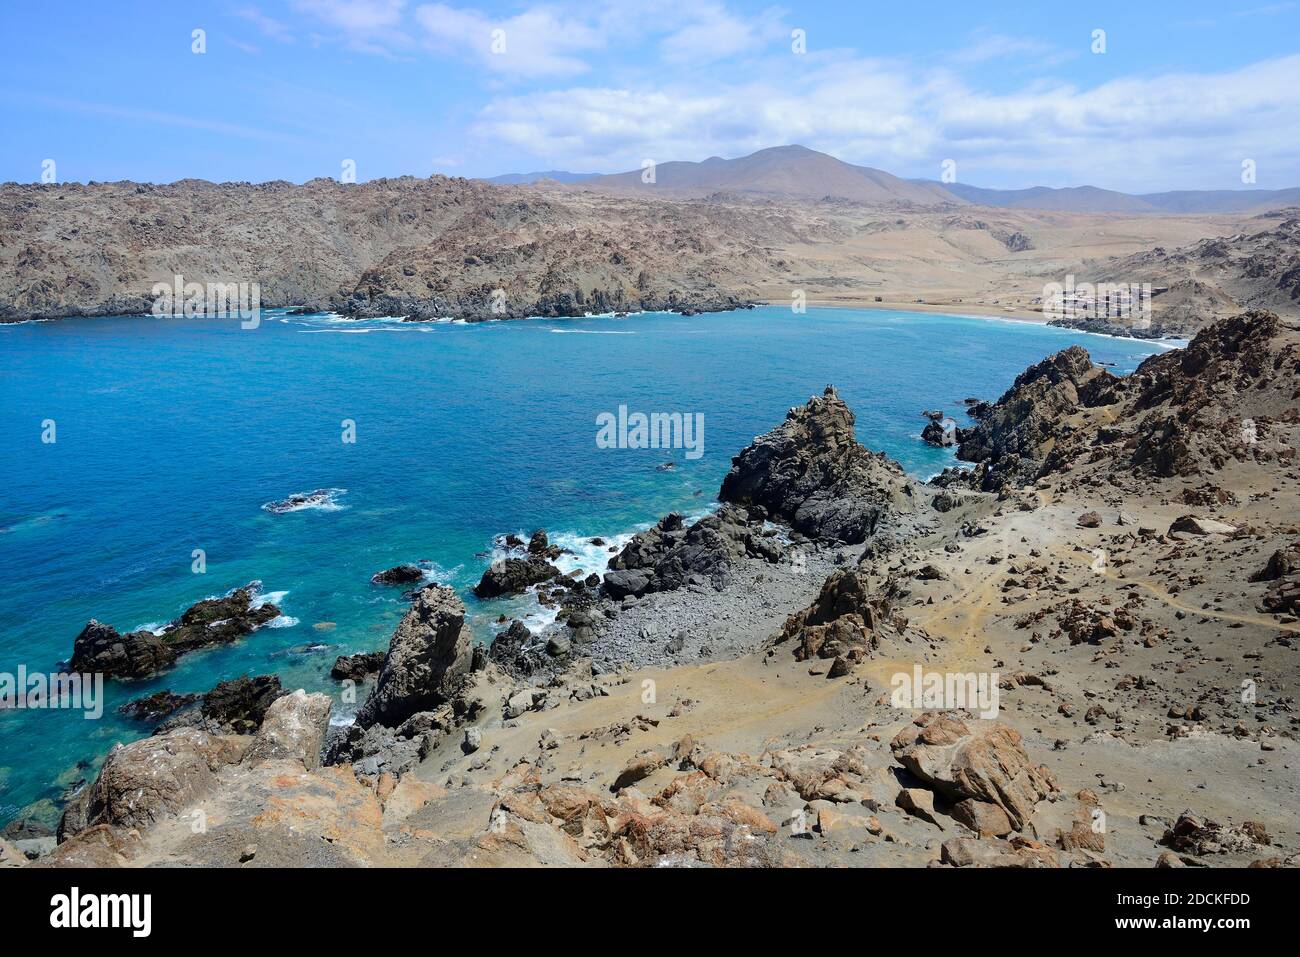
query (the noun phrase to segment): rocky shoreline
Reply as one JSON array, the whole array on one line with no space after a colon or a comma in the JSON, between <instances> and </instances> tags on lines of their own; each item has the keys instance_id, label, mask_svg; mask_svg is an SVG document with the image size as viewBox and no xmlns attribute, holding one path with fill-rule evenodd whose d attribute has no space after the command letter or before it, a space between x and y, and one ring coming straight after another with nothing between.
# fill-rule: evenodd
<instances>
[{"instance_id":1,"label":"rocky shoreline","mask_svg":"<svg viewBox=\"0 0 1300 957\"><path fill-rule=\"evenodd\" d=\"M193 701L143 703L149 715L172 709L155 736L113 750L97 778L70 803L56 839L28 866L524 866L1294 866L1300 859L1296 648L1300 647L1300 330L1258 311L1212 324L1185 349L1156 356L1119 380L1074 346L1033 366L959 431L957 456L971 465L920 484L855 440L852 413L829 387L737 455L720 491L721 509L690 524L671 514L620 548L602 579L560 574L545 533L514 542L479 584L485 596L536 590L557 608L556 624L539 635L508 621L488 648L471 644L462 601L443 585L418 587L387 651L336 663L339 681L374 683L351 727L330 727L331 699L248 677ZM991 702L897 696L912 673L991 679ZM123 676L157 664L152 644L138 653L90 635L79 660L117 662ZM383 581L407 585L414 573L397 567ZM0 864L15 855L0 834Z\"/></svg>"}]
</instances>

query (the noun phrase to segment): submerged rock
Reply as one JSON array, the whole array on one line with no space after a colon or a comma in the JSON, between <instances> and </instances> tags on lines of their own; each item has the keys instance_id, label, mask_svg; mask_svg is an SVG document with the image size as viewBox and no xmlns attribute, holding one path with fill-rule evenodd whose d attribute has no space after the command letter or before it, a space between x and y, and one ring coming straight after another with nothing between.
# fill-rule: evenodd
<instances>
[{"instance_id":1,"label":"submerged rock","mask_svg":"<svg viewBox=\"0 0 1300 957\"><path fill-rule=\"evenodd\" d=\"M387 657L387 651L376 651L345 656L338 656L330 672L331 678L341 681L346 680L360 681L381 670Z\"/></svg>"}]
</instances>

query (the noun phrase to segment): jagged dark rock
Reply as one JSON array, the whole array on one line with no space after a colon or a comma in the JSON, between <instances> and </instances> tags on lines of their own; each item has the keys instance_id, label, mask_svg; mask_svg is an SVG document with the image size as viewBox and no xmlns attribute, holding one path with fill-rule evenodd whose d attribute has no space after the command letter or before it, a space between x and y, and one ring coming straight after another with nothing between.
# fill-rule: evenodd
<instances>
[{"instance_id":1,"label":"jagged dark rock","mask_svg":"<svg viewBox=\"0 0 1300 957\"><path fill-rule=\"evenodd\" d=\"M895 639L903 635L909 627L906 619L894 610L900 589L892 577L878 587L872 587L870 572L861 567L835 571L825 582L816 599L806 608L789 617L775 643L794 642L793 653L797 660L842 658L848 663L854 663L871 654L884 638Z\"/></svg>"},{"instance_id":2,"label":"jagged dark rock","mask_svg":"<svg viewBox=\"0 0 1300 957\"><path fill-rule=\"evenodd\" d=\"M146 677L172 667L180 655L198 649L237 640L278 617L282 611L273 604L256 602L261 590L261 582L253 582L218 598L206 599L189 608L179 619L170 623L158 635L144 630L121 635L111 626L92 620L75 639L70 668L81 673L101 673L108 677L129 679Z\"/></svg>"},{"instance_id":3,"label":"jagged dark rock","mask_svg":"<svg viewBox=\"0 0 1300 957\"><path fill-rule=\"evenodd\" d=\"M374 691L359 710L356 722L363 729L375 724L395 727L417 712L431 710L448 701L455 693L456 679L468 673L471 660L470 635L464 625L465 607L452 589L444 585L422 590L396 629Z\"/></svg>"},{"instance_id":4,"label":"jagged dark rock","mask_svg":"<svg viewBox=\"0 0 1300 957\"><path fill-rule=\"evenodd\" d=\"M1030 484L1043 473L1048 455L1062 436L1073 430L1070 419L1080 407L1101 405L1113 400L1117 377L1093 365L1087 351L1075 345L1039 362L1017 377L1011 388L968 430L963 430L957 455L960 460L977 463L969 478L975 487L988 491Z\"/></svg>"},{"instance_id":5,"label":"jagged dark rock","mask_svg":"<svg viewBox=\"0 0 1300 957\"><path fill-rule=\"evenodd\" d=\"M773 533L764 529L764 510L724 506L688 527L678 513L669 514L652 528L635 536L611 562L603 584L607 595L616 598L681 588L694 580L700 583L708 582L719 588L725 584L729 570L744 556L778 562L785 552Z\"/></svg>"},{"instance_id":6,"label":"jagged dark rock","mask_svg":"<svg viewBox=\"0 0 1300 957\"><path fill-rule=\"evenodd\" d=\"M790 409L782 425L760 437L733 459L733 466L722 485L719 497L722 502L763 506L772 519L783 521L806 536L852 544L863 543L892 515L915 508L911 485L901 467L884 455L871 452L856 441L853 414L829 385L822 396L812 398L805 406Z\"/></svg>"},{"instance_id":7,"label":"jagged dark rock","mask_svg":"<svg viewBox=\"0 0 1300 957\"><path fill-rule=\"evenodd\" d=\"M142 698L133 700L119 707L118 711L124 716L143 721L160 721L199 701L201 696L196 694L176 694L166 689Z\"/></svg>"},{"instance_id":8,"label":"jagged dark rock","mask_svg":"<svg viewBox=\"0 0 1300 957\"><path fill-rule=\"evenodd\" d=\"M544 558L531 555L527 558L509 557L499 560L486 570L473 591L482 600L520 593L531 587L560 577L561 571Z\"/></svg>"},{"instance_id":9,"label":"jagged dark rock","mask_svg":"<svg viewBox=\"0 0 1300 957\"><path fill-rule=\"evenodd\" d=\"M253 734L260 727L271 704L286 693L277 675L263 675L252 677L244 676L217 684L214 688L199 697L195 704L171 715L161 724L155 733L162 734L183 727L192 727L213 734Z\"/></svg>"},{"instance_id":10,"label":"jagged dark rock","mask_svg":"<svg viewBox=\"0 0 1300 957\"><path fill-rule=\"evenodd\" d=\"M423 571L418 565L407 563L384 570L373 575L371 581L376 584L387 585L403 585L412 584L419 581L423 578Z\"/></svg>"}]
</instances>

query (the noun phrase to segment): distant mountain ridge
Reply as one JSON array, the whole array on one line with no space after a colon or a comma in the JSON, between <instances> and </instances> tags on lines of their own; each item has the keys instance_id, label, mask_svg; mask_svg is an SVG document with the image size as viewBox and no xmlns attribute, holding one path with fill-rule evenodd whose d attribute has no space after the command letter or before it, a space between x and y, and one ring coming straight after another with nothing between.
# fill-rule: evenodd
<instances>
[{"instance_id":1,"label":"distant mountain ridge","mask_svg":"<svg viewBox=\"0 0 1300 957\"><path fill-rule=\"evenodd\" d=\"M1300 189L1184 190L1134 195L1087 185L1059 188L1038 186L1024 189L996 189L924 179L905 179L876 168L855 165L798 144L763 149L731 160L715 156L700 162L672 161L656 164L653 183L644 182L642 169L613 174L577 173L560 170L499 175L486 182L511 185L529 185L548 180L583 189L624 192L662 191L681 197L703 197L718 193L737 193L819 200L826 198L873 204L902 202L928 206L971 204L999 208L1088 213L1247 213L1300 205Z\"/></svg>"},{"instance_id":2,"label":"distant mountain ridge","mask_svg":"<svg viewBox=\"0 0 1300 957\"><path fill-rule=\"evenodd\" d=\"M1300 204L1300 187L1274 190L1256 189L1230 190L1188 190L1141 194L1130 194L1088 186L1057 188L1043 187L1009 190L983 188L960 183L939 184L950 192L974 204L1002 208L1055 210L1069 212L1196 213L1234 213L1257 212Z\"/></svg>"},{"instance_id":3,"label":"distant mountain ridge","mask_svg":"<svg viewBox=\"0 0 1300 957\"><path fill-rule=\"evenodd\" d=\"M526 185L545 180L552 180L565 184L581 182L603 175L596 173L576 173L560 170L551 170L526 173L511 173L488 178L486 182L508 185Z\"/></svg>"}]
</instances>

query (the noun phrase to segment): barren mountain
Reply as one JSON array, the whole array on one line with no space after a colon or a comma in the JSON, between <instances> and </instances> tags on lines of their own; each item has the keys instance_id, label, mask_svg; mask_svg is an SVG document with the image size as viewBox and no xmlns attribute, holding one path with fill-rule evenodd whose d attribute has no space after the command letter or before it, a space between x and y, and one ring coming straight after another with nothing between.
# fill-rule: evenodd
<instances>
[{"instance_id":1,"label":"barren mountain","mask_svg":"<svg viewBox=\"0 0 1300 957\"><path fill-rule=\"evenodd\" d=\"M721 191L807 199L833 198L873 204L908 202L927 206L946 204L961 205L965 202L937 184L911 182L876 169L851 165L829 155L797 145L769 148L732 160L714 156L701 162L666 162L655 165L653 182L646 182L644 170L595 177L579 183L579 188L588 189L667 193L677 196L705 196Z\"/></svg>"},{"instance_id":2,"label":"barren mountain","mask_svg":"<svg viewBox=\"0 0 1300 957\"><path fill-rule=\"evenodd\" d=\"M1300 189L1187 190L1145 194L1130 194L1089 186L1057 188L1035 187L1024 189L990 189L959 183L943 184L947 191L972 203L989 207L1089 212L1209 213L1248 213L1277 209L1300 202Z\"/></svg>"}]
</instances>

